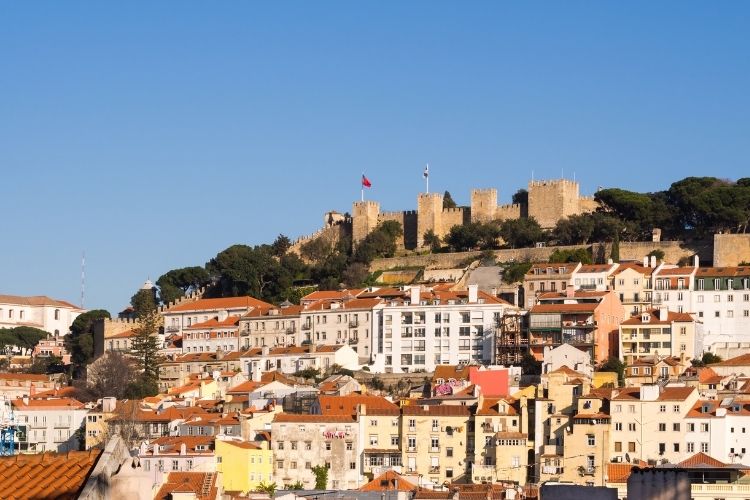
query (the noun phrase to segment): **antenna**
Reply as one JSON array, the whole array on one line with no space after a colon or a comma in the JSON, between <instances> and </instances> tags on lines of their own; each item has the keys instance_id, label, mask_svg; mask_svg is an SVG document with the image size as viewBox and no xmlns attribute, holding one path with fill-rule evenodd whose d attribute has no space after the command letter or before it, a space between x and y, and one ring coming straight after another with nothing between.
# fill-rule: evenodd
<instances>
[{"instance_id":1,"label":"antenna","mask_svg":"<svg viewBox=\"0 0 750 500\"><path fill-rule=\"evenodd\" d=\"M80 305L81 309L85 309L85 251L82 251L81 266L81 288Z\"/></svg>"}]
</instances>

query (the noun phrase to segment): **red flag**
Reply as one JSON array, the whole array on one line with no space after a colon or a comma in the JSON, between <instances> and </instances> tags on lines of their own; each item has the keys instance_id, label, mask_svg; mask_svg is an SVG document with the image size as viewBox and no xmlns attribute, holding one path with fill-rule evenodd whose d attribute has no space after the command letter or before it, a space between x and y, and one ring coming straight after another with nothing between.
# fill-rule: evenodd
<instances>
[{"instance_id":1,"label":"red flag","mask_svg":"<svg viewBox=\"0 0 750 500\"><path fill-rule=\"evenodd\" d=\"M363 187L369 188L371 187L371 183L367 177L363 174L362 176L362 180L361 182Z\"/></svg>"}]
</instances>

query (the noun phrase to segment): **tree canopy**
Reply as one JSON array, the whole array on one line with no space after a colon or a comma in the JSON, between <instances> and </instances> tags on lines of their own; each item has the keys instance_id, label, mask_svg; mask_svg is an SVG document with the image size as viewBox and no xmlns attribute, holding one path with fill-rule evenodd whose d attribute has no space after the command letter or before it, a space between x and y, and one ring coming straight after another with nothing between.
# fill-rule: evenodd
<instances>
[{"instance_id":1,"label":"tree canopy","mask_svg":"<svg viewBox=\"0 0 750 500\"><path fill-rule=\"evenodd\" d=\"M198 266L192 266L171 270L161 276L155 283L159 288L159 297L161 301L166 304L174 301L183 296L190 291L204 287L210 283L210 277L205 268Z\"/></svg>"},{"instance_id":2,"label":"tree canopy","mask_svg":"<svg viewBox=\"0 0 750 500\"><path fill-rule=\"evenodd\" d=\"M530 218L510 219L504 220L500 227L500 235L506 243L512 248L527 247L532 246L537 242L545 240L543 230L534 217L528 217Z\"/></svg>"},{"instance_id":3,"label":"tree canopy","mask_svg":"<svg viewBox=\"0 0 750 500\"><path fill-rule=\"evenodd\" d=\"M64 338L66 348L71 355L71 359L75 373L79 375L83 367L93 359L94 349L93 335L94 325L100 319L108 319L111 317L109 311L98 309L88 311L78 316L73 322L70 328L70 334Z\"/></svg>"}]
</instances>

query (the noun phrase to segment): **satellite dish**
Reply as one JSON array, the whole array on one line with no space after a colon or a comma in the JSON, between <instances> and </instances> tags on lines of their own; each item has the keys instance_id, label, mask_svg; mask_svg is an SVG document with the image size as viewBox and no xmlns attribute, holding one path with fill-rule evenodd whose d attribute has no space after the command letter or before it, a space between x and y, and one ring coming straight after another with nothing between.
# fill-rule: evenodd
<instances>
[{"instance_id":1,"label":"satellite dish","mask_svg":"<svg viewBox=\"0 0 750 500\"><path fill-rule=\"evenodd\" d=\"M625 456L626 462L630 463L631 461L629 453L626 453Z\"/></svg>"}]
</instances>

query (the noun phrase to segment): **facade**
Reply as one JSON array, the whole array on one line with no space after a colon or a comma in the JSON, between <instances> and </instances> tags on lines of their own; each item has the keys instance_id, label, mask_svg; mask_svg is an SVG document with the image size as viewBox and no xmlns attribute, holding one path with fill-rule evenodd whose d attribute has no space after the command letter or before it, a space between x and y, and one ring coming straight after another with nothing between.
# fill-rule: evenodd
<instances>
[{"instance_id":1,"label":"facade","mask_svg":"<svg viewBox=\"0 0 750 500\"><path fill-rule=\"evenodd\" d=\"M715 343L736 342L746 342L750 340L750 266L711 268L704 267L698 268L693 278L693 298L692 309L696 314L696 319L702 323L703 331L704 345L709 346Z\"/></svg>"},{"instance_id":2,"label":"facade","mask_svg":"<svg viewBox=\"0 0 750 500\"><path fill-rule=\"evenodd\" d=\"M214 438L209 436L179 436L175 437L160 437L141 444L138 450L138 456L144 471L148 473L154 486L164 483L167 474L178 472L216 472L216 456L214 448Z\"/></svg>"},{"instance_id":3,"label":"facade","mask_svg":"<svg viewBox=\"0 0 750 500\"><path fill-rule=\"evenodd\" d=\"M19 398L26 396L34 396L35 393L55 389L57 386L57 382L51 379L49 375L14 373L0 373L0 398L3 397L8 400Z\"/></svg>"},{"instance_id":4,"label":"facade","mask_svg":"<svg viewBox=\"0 0 750 500\"><path fill-rule=\"evenodd\" d=\"M307 489L312 489L315 483L315 476L311 470L316 466L325 466L329 469L328 476L328 489L356 489L365 483L361 470L362 436L360 423L350 415L306 415L281 413L276 416L272 424L272 446L274 457L274 481L278 484L289 484L301 481Z\"/></svg>"},{"instance_id":5,"label":"facade","mask_svg":"<svg viewBox=\"0 0 750 500\"><path fill-rule=\"evenodd\" d=\"M80 449L81 445L77 431L85 426L85 420L87 411L83 404L73 398L60 398L32 399L26 397L11 401L17 424L26 428L25 434L18 436L18 448L23 453L39 453L47 451L64 452Z\"/></svg>"},{"instance_id":6,"label":"facade","mask_svg":"<svg viewBox=\"0 0 750 500\"><path fill-rule=\"evenodd\" d=\"M241 349L246 350L251 348L274 347L283 347L303 344L304 340L310 340L303 337L300 327L300 314L302 306L291 305L269 308L256 308L240 318L239 327Z\"/></svg>"},{"instance_id":7,"label":"facade","mask_svg":"<svg viewBox=\"0 0 750 500\"><path fill-rule=\"evenodd\" d=\"M610 357L618 355L618 338L619 326L624 318L624 308L613 291L574 291L569 287L565 293L549 293L538 296L539 303L529 310L529 335L530 351L538 360L542 360L545 348L569 344L590 353L594 364L601 364Z\"/></svg>"},{"instance_id":8,"label":"facade","mask_svg":"<svg viewBox=\"0 0 750 500\"><path fill-rule=\"evenodd\" d=\"M559 264L533 264L524 277L523 286L525 301L525 308L529 309L537 303L537 297L542 294L550 292L564 292L571 283L572 276L583 265L580 263L563 263Z\"/></svg>"},{"instance_id":9,"label":"facade","mask_svg":"<svg viewBox=\"0 0 750 500\"><path fill-rule=\"evenodd\" d=\"M228 316L222 310L217 318L213 318L203 322L193 324L189 326L183 327L182 342L183 353L198 352L215 352L220 350L225 352L239 351L240 346L239 337L239 324L240 316Z\"/></svg>"},{"instance_id":10,"label":"facade","mask_svg":"<svg viewBox=\"0 0 750 500\"><path fill-rule=\"evenodd\" d=\"M441 363L451 365L489 362L493 359L495 330L504 311L516 308L508 303L479 290L477 285L470 285L466 291L450 291L437 289L423 290L417 286L410 287L409 293L398 297L387 298L374 311L373 363L369 368L375 373L390 372L396 373L420 371L433 372Z\"/></svg>"},{"instance_id":11,"label":"facade","mask_svg":"<svg viewBox=\"0 0 750 500\"><path fill-rule=\"evenodd\" d=\"M698 400L689 411L685 422L684 443L684 453L688 456L699 452L709 454L732 463L738 463L750 467L750 404L740 398L728 398L724 400Z\"/></svg>"},{"instance_id":12,"label":"facade","mask_svg":"<svg viewBox=\"0 0 750 500\"><path fill-rule=\"evenodd\" d=\"M28 326L44 330L56 337L67 335L73 322L84 310L68 302L54 299L44 296L26 296L4 295L0 294L0 328L12 328L20 326Z\"/></svg>"},{"instance_id":13,"label":"facade","mask_svg":"<svg viewBox=\"0 0 750 500\"><path fill-rule=\"evenodd\" d=\"M624 461L651 460L655 462L666 459L673 464L682 459L684 451L684 435L687 416L698 400L698 391L691 387L678 387L654 385L643 385L639 387L627 388L612 392L611 407L612 426L610 447L613 460Z\"/></svg>"},{"instance_id":14,"label":"facade","mask_svg":"<svg viewBox=\"0 0 750 500\"><path fill-rule=\"evenodd\" d=\"M611 277L620 264L583 264L572 272L571 281L575 290L605 291L609 289Z\"/></svg>"},{"instance_id":15,"label":"facade","mask_svg":"<svg viewBox=\"0 0 750 500\"><path fill-rule=\"evenodd\" d=\"M577 399L577 410L568 429L564 442L564 469L560 477L561 481L567 481L594 486L603 486L606 477L607 465L610 459L610 425L609 400L594 395L588 394Z\"/></svg>"},{"instance_id":16,"label":"facade","mask_svg":"<svg viewBox=\"0 0 750 500\"><path fill-rule=\"evenodd\" d=\"M630 262L620 264L610 277L610 287L618 296L628 315L633 315L638 314L647 309L651 308L653 292L652 281L652 275L661 268L661 264L657 267L651 267L648 257L644 257L643 265Z\"/></svg>"},{"instance_id":17,"label":"facade","mask_svg":"<svg viewBox=\"0 0 750 500\"><path fill-rule=\"evenodd\" d=\"M271 304L259 300L252 297L236 297L202 299L182 302L160 311L164 321L165 333L183 335L183 330L187 327L214 319L223 320L230 316L241 316L257 308L272 308Z\"/></svg>"},{"instance_id":18,"label":"facade","mask_svg":"<svg viewBox=\"0 0 750 500\"><path fill-rule=\"evenodd\" d=\"M689 312L693 311L692 297L691 291L693 290L694 277L698 268L697 255L693 266L679 267L669 267L663 266L652 273L652 283L653 287L652 298L652 305L657 308L664 306L673 311L680 312ZM702 319L699 314L696 320L701 321Z\"/></svg>"},{"instance_id":19,"label":"facade","mask_svg":"<svg viewBox=\"0 0 750 500\"><path fill-rule=\"evenodd\" d=\"M269 448L269 443L265 441L256 442L216 439L215 444L215 449L217 464L217 470L221 475L223 488L228 491L250 492L255 490L262 482L268 484L273 482L273 453Z\"/></svg>"},{"instance_id":20,"label":"facade","mask_svg":"<svg viewBox=\"0 0 750 500\"><path fill-rule=\"evenodd\" d=\"M278 371L285 374L292 374L308 368L318 369L322 372L329 370L334 364L349 370L355 370L359 368L357 353L348 345L343 344L335 345L323 345L317 346L311 343L310 345L285 347L252 349L240 354L240 362L244 373L252 375L256 370L267 371Z\"/></svg>"},{"instance_id":21,"label":"facade","mask_svg":"<svg viewBox=\"0 0 750 500\"><path fill-rule=\"evenodd\" d=\"M629 364L640 358L657 356L686 357L691 360L699 357L702 352L702 340L697 332L696 323L691 314L672 312L665 307L644 311L639 314L624 321L620 325L620 359Z\"/></svg>"}]
</instances>

